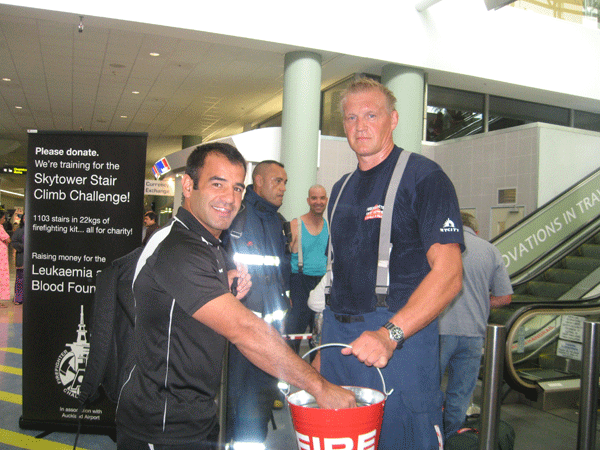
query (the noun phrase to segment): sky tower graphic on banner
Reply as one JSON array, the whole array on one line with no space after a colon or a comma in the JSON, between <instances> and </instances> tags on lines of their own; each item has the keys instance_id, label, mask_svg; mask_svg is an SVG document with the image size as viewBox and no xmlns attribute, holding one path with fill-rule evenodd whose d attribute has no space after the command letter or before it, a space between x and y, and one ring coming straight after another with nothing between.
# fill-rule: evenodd
<instances>
[{"instance_id":1,"label":"sky tower graphic on banner","mask_svg":"<svg viewBox=\"0 0 600 450\"><path fill-rule=\"evenodd\" d=\"M63 386L63 392L72 397L78 398L81 384L84 375L89 353L90 345L87 339L87 334L86 325L84 319L84 306L81 304L80 321L77 331L77 338L75 342L66 344L66 349L59 356L56 362L55 369L55 377L58 384Z\"/></svg>"}]
</instances>

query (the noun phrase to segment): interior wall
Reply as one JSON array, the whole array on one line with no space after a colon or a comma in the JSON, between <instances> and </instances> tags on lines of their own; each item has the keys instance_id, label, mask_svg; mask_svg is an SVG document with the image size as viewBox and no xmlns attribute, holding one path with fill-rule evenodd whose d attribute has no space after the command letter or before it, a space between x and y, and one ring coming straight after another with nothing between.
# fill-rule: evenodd
<instances>
[{"instance_id":1,"label":"interior wall","mask_svg":"<svg viewBox=\"0 0 600 450\"><path fill-rule=\"evenodd\" d=\"M542 205L595 170L600 167L600 133L545 124L538 124L539 136L539 166L538 205Z\"/></svg>"},{"instance_id":2,"label":"interior wall","mask_svg":"<svg viewBox=\"0 0 600 450\"><path fill-rule=\"evenodd\" d=\"M498 189L516 188L516 201L513 205L524 207L526 215L537 208L538 157L538 127L534 124L526 125L438 143L423 143L423 154L439 163L455 186L461 208L473 208L477 211L476 217L480 225L480 236L489 239L493 236L491 221L491 207L501 206L498 202Z\"/></svg>"},{"instance_id":3,"label":"interior wall","mask_svg":"<svg viewBox=\"0 0 600 450\"><path fill-rule=\"evenodd\" d=\"M345 174L354 171L357 167L357 160L355 155L349 146L346 138L326 136L321 136L321 144L319 163L319 167L317 171L317 183L325 187L329 198L333 185Z\"/></svg>"}]
</instances>

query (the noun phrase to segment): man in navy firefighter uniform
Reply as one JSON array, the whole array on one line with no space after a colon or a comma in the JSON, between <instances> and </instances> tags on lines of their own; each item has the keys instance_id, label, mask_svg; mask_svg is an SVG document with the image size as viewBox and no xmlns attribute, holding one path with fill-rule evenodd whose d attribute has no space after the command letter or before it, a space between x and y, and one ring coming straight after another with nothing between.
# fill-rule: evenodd
<instances>
[{"instance_id":1,"label":"man in navy firefighter uniform","mask_svg":"<svg viewBox=\"0 0 600 450\"><path fill-rule=\"evenodd\" d=\"M284 218L278 213L286 188L287 176L283 165L278 162L269 160L259 163L254 170L252 176L253 184L247 187L242 209L232 224L225 245L234 262L247 266L252 279L253 286L242 302L259 317L283 333L283 320L290 307L288 295L291 269L290 262L291 257L287 238L284 232ZM234 347L230 345L228 380L227 441L244 442L265 442L272 408L277 397L277 379L256 367L250 362Z\"/></svg>"},{"instance_id":2,"label":"man in navy firefighter uniform","mask_svg":"<svg viewBox=\"0 0 600 450\"><path fill-rule=\"evenodd\" d=\"M437 450L442 444L442 394L440 389L437 316L460 290L462 279L461 251L464 247L459 207L453 184L436 163L418 154L410 154L394 202L391 235L392 248L389 263L389 292L383 304L375 293L378 243L382 218L388 211L385 198L392 173L403 150L394 145L392 133L398 122L394 96L386 87L372 80L364 78L352 82L342 98L343 120L348 141L358 160L358 170L351 174L341 194L342 178L332 189L329 210L330 229L333 251L333 280L328 305L324 312L323 344L335 342L350 344L351 348L327 348L320 352L320 371L325 378L335 383L381 389L381 379L373 366L381 369L388 389L395 391L387 398L378 450L414 449Z\"/></svg>"}]
</instances>

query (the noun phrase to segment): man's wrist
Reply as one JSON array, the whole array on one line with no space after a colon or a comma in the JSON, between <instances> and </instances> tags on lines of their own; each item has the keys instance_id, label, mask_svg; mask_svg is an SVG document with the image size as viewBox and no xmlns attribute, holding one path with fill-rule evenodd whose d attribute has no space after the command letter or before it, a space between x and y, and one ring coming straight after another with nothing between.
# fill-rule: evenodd
<instances>
[{"instance_id":1,"label":"man's wrist","mask_svg":"<svg viewBox=\"0 0 600 450\"><path fill-rule=\"evenodd\" d=\"M390 322L387 322L383 327L387 329L389 336L390 340L396 344L396 349L400 349L403 345L405 340L404 332L401 328Z\"/></svg>"}]
</instances>

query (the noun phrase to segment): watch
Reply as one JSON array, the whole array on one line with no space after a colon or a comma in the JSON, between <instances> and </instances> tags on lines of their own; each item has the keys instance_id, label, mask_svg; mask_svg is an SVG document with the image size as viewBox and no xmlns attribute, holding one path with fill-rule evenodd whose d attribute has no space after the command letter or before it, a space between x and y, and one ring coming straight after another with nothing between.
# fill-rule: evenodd
<instances>
[{"instance_id":1,"label":"watch","mask_svg":"<svg viewBox=\"0 0 600 450\"><path fill-rule=\"evenodd\" d=\"M400 349L403 345L405 339L403 330L399 327L388 321L384 326L389 332L389 336L392 341L396 342L396 349Z\"/></svg>"}]
</instances>

